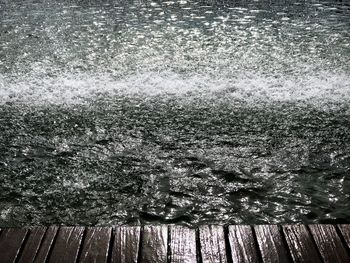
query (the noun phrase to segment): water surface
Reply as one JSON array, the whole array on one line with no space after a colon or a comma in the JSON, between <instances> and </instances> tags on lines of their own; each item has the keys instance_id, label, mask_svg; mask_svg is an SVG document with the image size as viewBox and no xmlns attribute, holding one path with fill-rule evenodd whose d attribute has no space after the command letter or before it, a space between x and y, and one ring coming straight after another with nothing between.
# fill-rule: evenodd
<instances>
[{"instance_id":1,"label":"water surface","mask_svg":"<svg viewBox=\"0 0 350 263\"><path fill-rule=\"evenodd\" d=\"M239 224L301 222L305 223L350 222L350 178L350 3L346 1L110 1L2 1L0 5L0 225L11 226L42 224L97 224L182 223L190 225L205 223L226 223Z\"/></svg>"}]
</instances>

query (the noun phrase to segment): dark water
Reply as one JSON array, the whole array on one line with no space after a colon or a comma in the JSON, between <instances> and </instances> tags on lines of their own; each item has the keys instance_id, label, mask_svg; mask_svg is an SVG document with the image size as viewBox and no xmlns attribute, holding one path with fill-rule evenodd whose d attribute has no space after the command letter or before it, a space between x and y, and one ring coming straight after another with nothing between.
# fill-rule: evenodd
<instances>
[{"instance_id":1,"label":"dark water","mask_svg":"<svg viewBox=\"0 0 350 263\"><path fill-rule=\"evenodd\" d=\"M158 222L194 224L207 223L223 223L350 222L350 2L344 1L115 1L0 1L0 226L16 226L34 224L113 224Z\"/></svg>"}]
</instances>

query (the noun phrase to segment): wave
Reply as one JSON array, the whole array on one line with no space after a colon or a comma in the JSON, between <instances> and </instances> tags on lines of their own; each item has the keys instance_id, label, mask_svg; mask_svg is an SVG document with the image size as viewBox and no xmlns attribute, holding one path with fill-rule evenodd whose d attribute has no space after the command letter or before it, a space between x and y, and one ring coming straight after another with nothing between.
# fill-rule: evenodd
<instances>
[{"instance_id":1,"label":"wave","mask_svg":"<svg viewBox=\"0 0 350 263\"><path fill-rule=\"evenodd\" d=\"M96 99L106 99L115 96L145 96L149 97L160 96L166 96L188 98L199 97L213 97L229 99L255 104L264 103L289 102L299 102L317 105L323 105L331 103L338 104L348 103L350 99L350 77L346 73L322 72L312 75L286 76L271 76L250 72L241 73L231 77L223 76L212 76L208 74L198 74L186 75L168 71L162 72L142 72L116 79L112 74L87 73L67 74L51 77L25 76L15 79L10 79L0 74L0 103L25 103L38 105L49 104L79 104Z\"/></svg>"}]
</instances>

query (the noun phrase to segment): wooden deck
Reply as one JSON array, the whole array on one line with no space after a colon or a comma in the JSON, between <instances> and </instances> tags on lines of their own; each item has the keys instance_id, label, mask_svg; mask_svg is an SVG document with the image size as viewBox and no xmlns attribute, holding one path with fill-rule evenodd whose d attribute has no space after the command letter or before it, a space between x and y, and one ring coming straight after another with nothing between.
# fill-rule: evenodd
<instances>
[{"instance_id":1,"label":"wooden deck","mask_svg":"<svg viewBox=\"0 0 350 263\"><path fill-rule=\"evenodd\" d=\"M141 227L124 226L120 227L62 227L54 226L48 227L10 228L0 229L0 263L17 262L27 263L32 262L115 262L119 263L148 262L208 263L223 262L231 263L236 262L318 262L335 263L339 262L350 263L350 225L258 225L254 226L240 225L225 226L207 225L194 229L175 225L163 225L155 226L149 225Z\"/></svg>"}]
</instances>

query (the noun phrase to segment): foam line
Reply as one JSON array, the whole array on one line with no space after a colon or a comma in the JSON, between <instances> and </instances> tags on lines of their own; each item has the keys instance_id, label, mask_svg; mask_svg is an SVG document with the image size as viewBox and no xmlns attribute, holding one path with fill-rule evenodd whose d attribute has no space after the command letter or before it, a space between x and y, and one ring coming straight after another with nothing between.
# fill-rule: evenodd
<instances>
[{"instance_id":1,"label":"foam line","mask_svg":"<svg viewBox=\"0 0 350 263\"><path fill-rule=\"evenodd\" d=\"M275 77L254 73L243 73L232 77L222 76L213 77L209 75L195 74L185 76L177 73L164 71L165 72L144 72L117 79L107 74L65 74L61 76L40 78L32 76L9 80L0 75L0 103L16 102L42 105L47 104L78 104L97 98L116 96L175 96L188 98L202 96L206 97L221 96L232 99L256 104L270 102L306 102L314 104L335 103L339 104L348 103L350 99L350 77L344 73L337 73L324 71L314 75L282 76Z\"/></svg>"}]
</instances>

